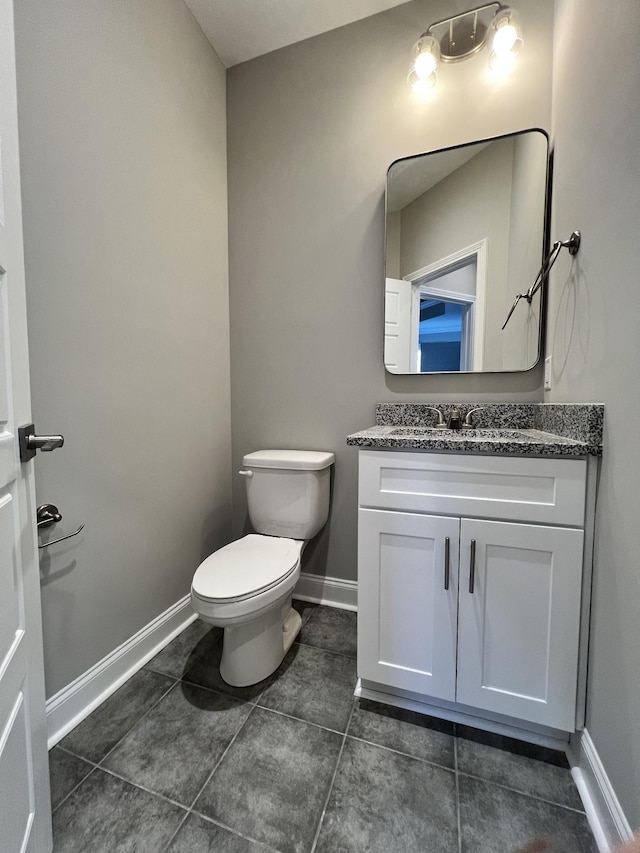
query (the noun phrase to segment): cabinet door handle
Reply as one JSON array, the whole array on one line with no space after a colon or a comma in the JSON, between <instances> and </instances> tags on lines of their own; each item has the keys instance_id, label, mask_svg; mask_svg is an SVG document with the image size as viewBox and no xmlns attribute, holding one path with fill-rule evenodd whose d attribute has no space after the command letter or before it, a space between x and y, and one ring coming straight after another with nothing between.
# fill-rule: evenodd
<instances>
[{"instance_id":1,"label":"cabinet door handle","mask_svg":"<svg viewBox=\"0 0 640 853\"><path fill-rule=\"evenodd\" d=\"M476 544L476 540L471 538L470 543L470 561L469 584L469 593L472 594L474 593L475 576L475 566Z\"/></svg>"},{"instance_id":2,"label":"cabinet door handle","mask_svg":"<svg viewBox=\"0 0 640 853\"><path fill-rule=\"evenodd\" d=\"M445 548L444 571L444 589L448 591L450 584L450 538L446 536L445 541Z\"/></svg>"}]
</instances>

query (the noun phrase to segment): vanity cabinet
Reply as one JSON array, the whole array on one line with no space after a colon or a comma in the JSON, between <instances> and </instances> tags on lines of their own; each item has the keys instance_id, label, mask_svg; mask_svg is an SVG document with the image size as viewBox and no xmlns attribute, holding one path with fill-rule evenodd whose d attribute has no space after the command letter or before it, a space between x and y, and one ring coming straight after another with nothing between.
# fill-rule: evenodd
<instances>
[{"instance_id":1,"label":"vanity cabinet","mask_svg":"<svg viewBox=\"0 0 640 853\"><path fill-rule=\"evenodd\" d=\"M582 580L586 473L585 459L528 458L393 451L360 451L358 582L359 593L358 672L363 686L462 709L465 713L497 715L564 731L575 729Z\"/></svg>"}]
</instances>

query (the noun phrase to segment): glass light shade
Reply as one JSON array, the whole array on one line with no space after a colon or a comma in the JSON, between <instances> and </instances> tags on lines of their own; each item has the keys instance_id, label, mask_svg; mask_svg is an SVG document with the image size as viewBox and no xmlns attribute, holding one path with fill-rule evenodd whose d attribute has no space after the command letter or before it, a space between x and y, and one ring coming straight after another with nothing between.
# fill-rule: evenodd
<instances>
[{"instance_id":1,"label":"glass light shade","mask_svg":"<svg viewBox=\"0 0 640 853\"><path fill-rule=\"evenodd\" d=\"M501 65L504 58L515 55L519 50L523 42L519 20L516 12L508 7L499 11L492 22L491 27L493 34L490 64L493 68L492 59L494 64Z\"/></svg>"},{"instance_id":2,"label":"glass light shade","mask_svg":"<svg viewBox=\"0 0 640 853\"><path fill-rule=\"evenodd\" d=\"M502 54L492 51L489 57L489 68L494 72L500 75L506 74L511 71L515 63L515 54L511 52L507 52Z\"/></svg>"},{"instance_id":3,"label":"glass light shade","mask_svg":"<svg viewBox=\"0 0 640 853\"><path fill-rule=\"evenodd\" d=\"M418 80L426 80L435 74L440 58L440 47L437 41L432 37L427 35L423 35L416 44L414 50L414 56L410 73L410 78L413 73Z\"/></svg>"},{"instance_id":4,"label":"glass light shade","mask_svg":"<svg viewBox=\"0 0 640 853\"><path fill-rule=\"evenodd\" d=\"M414 68L409 73L408 81L416 95L421 98L424 98L435 85L437 81L437 73L434 71L426 77L422 78L417 75Z\"/></svg>"}]
</instances>

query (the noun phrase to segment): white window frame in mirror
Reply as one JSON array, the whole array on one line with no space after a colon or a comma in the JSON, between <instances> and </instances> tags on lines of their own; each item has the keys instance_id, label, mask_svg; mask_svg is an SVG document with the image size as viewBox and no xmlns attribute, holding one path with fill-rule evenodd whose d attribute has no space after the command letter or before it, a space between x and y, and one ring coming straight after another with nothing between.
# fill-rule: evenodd
<instances>
[{"instance_id":1,"label":"white window frame in mirror","mask_svg":"<svg viewBox=\"0 0 640 853\"><path fill-rule=\"evenodd\" d=\"M429 265L405 275L402 280L410 282L412 295L411 306L411 359L417 367L410 372L427 373L420 370L417 362L419 321L420 303L420 292L453 301L462 302L473 305L467 315L465 332L467 339L473 334L472 364L468 364L470 352L465 358L466 364L459 372L483 370L484 346L484 334L473 335L474 330L484 330L485 324L488 240L484 239L461 249ZM476 288L475 297L464 294L458 294L429 286L428 280L456 269L475 260L476 269Z\"/></svg>"}]
</instances>

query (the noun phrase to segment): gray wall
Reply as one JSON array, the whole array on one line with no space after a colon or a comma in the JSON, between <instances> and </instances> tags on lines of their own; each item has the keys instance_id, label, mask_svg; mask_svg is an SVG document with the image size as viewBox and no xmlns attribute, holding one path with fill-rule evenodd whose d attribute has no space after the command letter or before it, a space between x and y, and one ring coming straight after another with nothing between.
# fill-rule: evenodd
<instances>
[{"instance_id":1,"label":"gray wall","mask_svg":"<svg viewBox=\"0 0 640 853\"><path fill-rule=\"evenodd\" d=\"M64 433L65 448L35 460L38 501L55 501L63 513L62 532L84 521L87 528L75 541L51 549L42 558L42 606L48 696L58 691L187 593L194 570L201 558L230 538L230 462L225 70L181 0L106 2L98 0L31 0L16 3L19 111L33 409L38 430Z\"/></svg>"},{"instance_id":2,"label":"gray wall","mask_svg":"<svg viewBox=\"0 0 640 853\"><path fill-rule=\"evenodd\" d=\"M583 244L573 266L567 253L558 261L551 280L547 348L553 357L553 388L548 401L605 402L605 442L598 501L587 719L588 729L631 826L640 828L640 525L638 521L638 485L640 477L637 430L640 419L640 397L637 390L640 359L640 292L637 285L640 256L639 110L640 66L637 60L637 33L640 28L640 7L636 0L612 0L604 10L598 0L557 0L554 117L555 160L553 238L567 238L575 227L582 231Z\"/></svg>"},{"instance_id":3,"label":"gray wall","mask_svg":"<svg viewBox=\"0 0 640 853\"><path fill-rule=\"evenodd\" d=\"M232 68L228 75L230 261L233 457L236 471L245 452L272 446L322 448L337 453L330 523L306 552L305 571L348 579L356 577L357 452L344 444L347 433L373 424L376 401L485 400L538 400L541 396L541 370L515 375L402 377L386 375L382 365L384 197L385 169L399 157L534 126L550 127L552 0L524 0L518 3L527 40L511 77L491 78L484 55L444 69L429 101L417 102L406 83L411 48L428 24L469 6L459 0L417 0L390 11ZM234 477L234 529L241 534L246 514L243 484Z\"/></svg>"}]
</instances>

